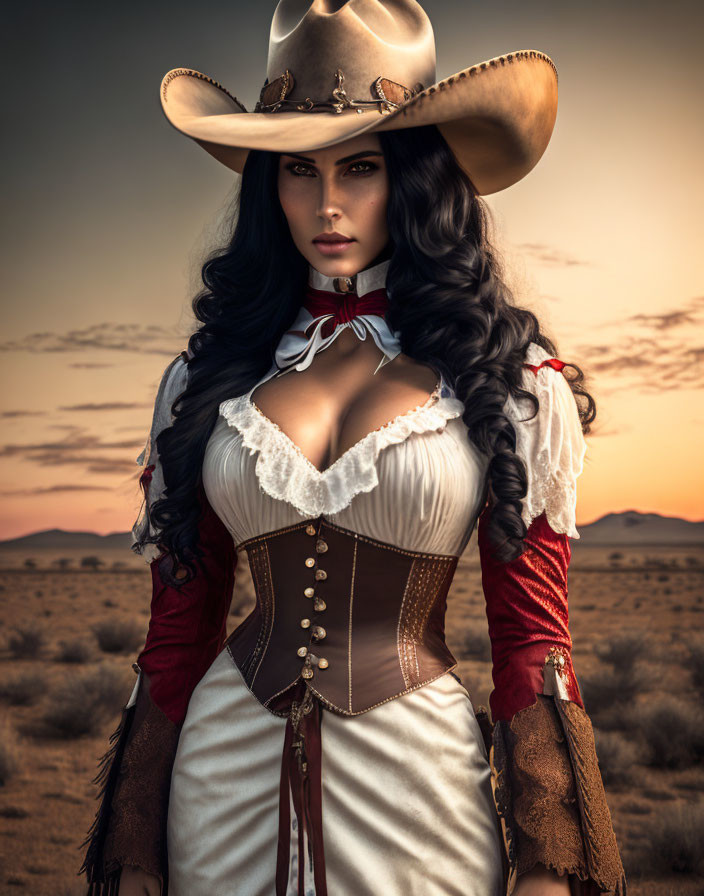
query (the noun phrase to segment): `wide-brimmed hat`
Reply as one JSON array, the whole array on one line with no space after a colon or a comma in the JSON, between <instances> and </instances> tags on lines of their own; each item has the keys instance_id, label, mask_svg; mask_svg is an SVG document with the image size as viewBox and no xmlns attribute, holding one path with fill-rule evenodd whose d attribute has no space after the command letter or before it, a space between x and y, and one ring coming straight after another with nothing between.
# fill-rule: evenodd
<instances>
[{"instance_id":1,"label":"wide-brimmed hat","mask_svg":"<svg viewBox=\"0 0 704 896\"><path fill-rule=\"evenodd\" d=\"M554 127L557 109L557 70L549 56L537 50L518 50L475 64L437 82L434 33L426 12L413 0L279 0L271 25L266 78L254 110L249 112L235 96L210 77L190 68L174 68L163 77L160 92L162 107L169 122L229 168L241 174L249 149L297 153L324 148L364 133L436 124L480 195L491 194L515 184L534 167L546 149Z\"/></svg>"}]
</instances>

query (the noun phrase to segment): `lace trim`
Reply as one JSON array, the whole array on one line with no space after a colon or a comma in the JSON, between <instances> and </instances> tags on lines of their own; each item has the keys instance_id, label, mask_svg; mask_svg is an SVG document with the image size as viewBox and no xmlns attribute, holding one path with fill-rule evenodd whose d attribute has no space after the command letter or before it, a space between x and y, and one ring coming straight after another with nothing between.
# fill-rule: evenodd
<instances>
[{"instance_id":1,"label":"lace trim","mask_svg":"<svg viewBox=\"0 0 704 896\"><path fill-rule=\"evenodd\" d=\"M528 370L524 371L522 387L536 395L541 405L534 419L526 420L532 413L532 407L527 400L518 404L510 395L505 405L505 412L515 425L516 437L516 452L525 462L528 474L528 490L522 506L522 518L526 526L544 511L552 530L577 539L581 537L576 527L577 479L582 472L587 445L583 435L577 407L571 388L562 374L546 364L535 372ZM541 347L531 342L526 355L526 361L537 366L551 356Z\"/></svg>"},{"instance_id":2,"label":"lace trim","mask_svg":"<svg viewBox=\"0 0 704 896\"><path fill-rule=\"evenodd\" d=\"M253 403L249 393L221 403L220 412L230 426L238 430L250 454L259 452L254 470L261 489L271 497L291 503L304 517L336 513L348 506L356 495L373 490L379 483L376 462L381 451L391 445L405 441L411 434L443 429L449 419L461 416L465 405L458 399L445 393L442 379L425 402L398 416L365 436L346 451L327 469L319 471L288 436Z\"/></svg>"}]
</instances>

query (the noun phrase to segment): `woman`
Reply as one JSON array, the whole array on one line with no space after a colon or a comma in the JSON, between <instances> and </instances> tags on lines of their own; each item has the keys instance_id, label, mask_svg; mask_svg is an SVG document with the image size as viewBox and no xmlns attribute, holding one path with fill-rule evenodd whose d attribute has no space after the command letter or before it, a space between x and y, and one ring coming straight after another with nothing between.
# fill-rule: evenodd
<instances>
[{"instance_id":1,"label":"woman","mask_svg":"<svg viewBox=\"0 0 704 896\"><path fill-rule=\"evenodd\" d=\"M489 242L481 194L503 188L526 174L543 153L554 122L554 66L541 54L525 50L434 84L434 44L428 18L414 1L386 8L369 0L307 8L282 0L272 22L268 76L254 114L205 76L182 68L165 76L161 99L170 120L225 164L242 172L238 217L230 244L203 266L204 290L193 305L201 327L162 375L142 478L145 511L134 527L135 547L150 560L154 587L148 639L135 665L138 677L98 779L104 786L84 865L93 893L244 894L491 896L625 893L625 882L596 761L592 734L571 663L567 610L567 570L575 527L576 487L595 404L556 353L534 315L513 305ZM457 563L477 524L493 662L492 725L474 710L443 637L446 601ZM225 639L234 570L246 551L258 602L253 612ZM330 98L325 86L332 61L339 65ZM359 100L361 83L372 84L373 100Z\"/></svg>"}]
</instances>

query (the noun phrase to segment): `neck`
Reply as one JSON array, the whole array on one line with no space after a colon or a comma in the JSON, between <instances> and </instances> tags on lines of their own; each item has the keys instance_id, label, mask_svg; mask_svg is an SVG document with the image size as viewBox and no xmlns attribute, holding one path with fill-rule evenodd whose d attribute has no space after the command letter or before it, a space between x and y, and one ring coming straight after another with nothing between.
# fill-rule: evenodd
<instances>
[{"instance_id":1,"label":"neck","mask_svg":"<svg viewBox=\"0 0 704 896\"><path fill-rule=\"evenodd\" d=\"M352 276L345 276L335 277L324 275L310 265L308 283L314 289L326 292L345 294L346 293L354 293L360 297L372 291L385 288L388 268L390 264L389 258L368 267Z\"/></svg>"}]
</instances>

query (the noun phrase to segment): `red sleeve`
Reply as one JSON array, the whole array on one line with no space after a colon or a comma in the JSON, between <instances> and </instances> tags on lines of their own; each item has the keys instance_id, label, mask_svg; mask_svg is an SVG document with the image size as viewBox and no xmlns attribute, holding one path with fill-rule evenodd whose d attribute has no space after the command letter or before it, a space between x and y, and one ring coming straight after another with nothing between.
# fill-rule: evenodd
<instances>
[{"instance_id":1,"label":"red sleeve","mask_svg":"<svg viewBox=\"0 0 704 896\"><path fill-rule=\"evenodd\" d=\"M210 505L201 486L199 496L202 510L199 526L199 544L204 554L197 561L198 572L191 581L177 589L164 583L159 572L159 559L150 563L152 580L151 616L145 645L137 660L140 670L149 677L152 699L176 725L183 722L190 697L196 686L222 648L226 637L226 624L232 597L237 558L232 536Z\"/></svg>"},{"instance_id":2,"label":"red sleeve","mask_svg":"<svg viewBox=\"0 0 704 896\"><path fill-rule=\"evenodd\" d=\"M568 570L571 557L569 534L554 532L544 510L529 521L522 555L507 563L498 561L489 538L489 520L494 506L486 506L478 521L478 543L492 654L493 691L490 698L493 727L489 757L494 798L501 825L508 864L507 893L512 894L519 877L539 865L569 877L570 891L585 896L607 893L611 896L626 896L626 882L599 769L591 723L585 711L572 664L568 606ZM528 476L535 472L530 463L544 464L544 443L551 447L551 427L560 435L564 406L551 405L549 392L542 413L555 414L544 430L545 417L532 425L539 448L532 447L528 457ZM536 375L540 367L552 367L558 375L564 365L557 359L547 359L531 368ZM571 420L571 432L579 434L578 424ZM560 379L552 385L563 390Z\"/></svg>"},{"instance_id":3,"label":"red sleeve","mask_svg":"<svg viewBox=\"0 0 704 896\"><path fill-rule=\"evenodd\" d=\"M495 559L488 535L489 506L480 516L478 527L478 542L492 653L494 691L489 699L493 718L508 720L518 711L534 703L537 694L543 692L543 667L549 655L555 656L569 699L583 706L571 661L572 643L568 627L568 573L571 551L568 535L555 533L551 528L544 512L530 523L526 537L524 554L509 563L501 563Z\"/></svg>"}]
</instances>

